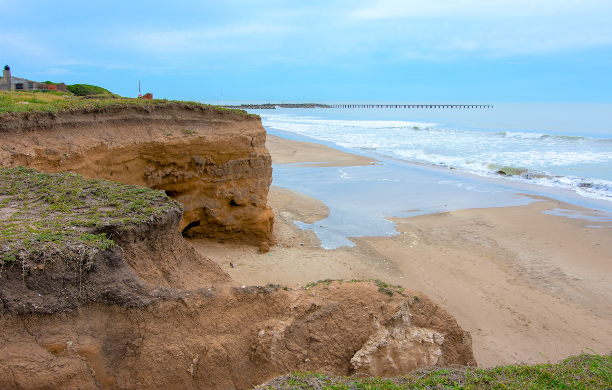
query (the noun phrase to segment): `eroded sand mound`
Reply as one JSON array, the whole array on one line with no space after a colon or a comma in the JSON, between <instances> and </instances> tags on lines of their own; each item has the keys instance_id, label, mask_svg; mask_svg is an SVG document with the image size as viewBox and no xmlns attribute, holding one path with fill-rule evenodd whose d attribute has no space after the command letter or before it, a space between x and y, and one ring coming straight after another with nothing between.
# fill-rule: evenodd
<instances>
[{"instance_id":1,"label":"eroded sand mound","mask_svg":"<svg viewBox=\"0 0 612 390\"><path fill-rule=\"evenodd\" d=\"M445 311L420 294L409 297L381 294L373 283L332 283L307 290L289 291L250 287L184 292L178 296L161 298L145 306L126 308L116 305L90 304L70 313L58 315L4 315L0 320L3 331L0 337L0 386L4 389L64 388L71 387L86 388L213 389L248 388L285 373L297 370L314 371L342 375L361 373L373 375L394 375L424 366L474 363L470 338Z\"/></svg>"},{"instance_id":2,"label":"eroded sand mound","mask_svg":"<svg viewBox=\"0 0 612 390\"><path fill-rule=\"evenodd\" d=\"M73 171L89 178L99 178L165 190L167 194L185 205L185 212L179 226L181 230L189 227L188 235L195 236L245 240L254 243L271 240L273 213L266 204L268 189L272 180L271 158L265 146L266 134L259 117L241 112L196 105L170 103L154 106L137 106L118 105L78 109L57 114L39 112L11 113L0 116L0 137L2 141L0 152L0 167L26 166L47 172Z\"/></svg>"}]
</instances>

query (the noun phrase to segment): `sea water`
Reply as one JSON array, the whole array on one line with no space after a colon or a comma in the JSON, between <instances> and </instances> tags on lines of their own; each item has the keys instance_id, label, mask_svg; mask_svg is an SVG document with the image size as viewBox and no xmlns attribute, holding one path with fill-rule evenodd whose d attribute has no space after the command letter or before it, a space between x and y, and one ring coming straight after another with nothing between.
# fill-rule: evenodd
<instances>
[{"instance_id":1,"label":"sea water","mask_svg":"<svg viewBox=\"0 0 612 390\"><path fill-rule=\"evenodd\" d=\"M430 109L426 108L414 109L293 109L259 110L264 127L287 131L330 142L349 149L370 151L408 161L451 167L484 176L502 176L510 180L526 181L540 185L571 189L583 196L612 200L612 104L508 104L498 103L491 108L452 109L448 108Z\"/></svg>"},{"instance_id":2,"label":"sea water","mask_svg":"<svg viewBox=\"0 0 612 390\"><path fill-rule=\"evenodd\" d=\"M473 207L492 207L525 204L534 200L516 194L523 193L546 196L572 203L603 210L612 210L612 104L585 104L495 103L492 108L390 108L338 109L334 108L255 110L248 111L259 114L267 131L287 138L317 142L355 153L379 157L384 166L336 168L300 168L284 165L274 167L274 184L299 190L324 201L331 210L329 218L311 225L299 224L303 228L314 230L327 248L353 244L346 237L395 234L394 226L383 217L391 215L408 216Z\"/></svg>"}]
</instances>

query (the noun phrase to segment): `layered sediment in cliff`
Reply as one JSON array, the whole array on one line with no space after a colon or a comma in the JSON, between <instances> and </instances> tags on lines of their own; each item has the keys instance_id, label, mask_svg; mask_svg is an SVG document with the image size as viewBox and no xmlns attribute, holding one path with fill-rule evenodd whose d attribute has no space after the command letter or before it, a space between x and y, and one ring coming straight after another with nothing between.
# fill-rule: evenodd
<instances>
[{"instance_id":1,"label":"layered sediment in cliff","mask_svg":"<svg viewBox=\"0 0 612 390\"><path fill-rule=\"evenodd\" d=\"M377 282L347 282L327 280L306 287L292 288L271 285L260 287L239 286L211 260L196 252L178 231L182 207L159 191L96 180L85 180L74 174L46 174L23 168L0 169L0 228L3 233L0 244L0 389L37 389L41 388L202 389L248 388L294 370L318 371L335 375L360 374L389 376L422 367L474 364L469 333L462 330L451 316L420 293ZM147 212L134 207L146 200L150 208Z\"/></svg>"},{"instance_id":2,"label":"layered sediment in cliff","mask_svg":"<svg viewBox=\"0 0 612 390\"><path fill-rule=\"evenodd\" d=\"M0 152L0 165L6 167L25 166L48 172L72 171L90 178L98 178L164 190L170 196L183 204L186 209L178 228L189 235L227 239L239 239L255 243L272 240L273 213L267 205L267 193L272 179L271 158L265 147L265 131L258 116L206 106L174 103L152 106L113 105L102 107L89 107L56 113L32 112L3 114L0 118L0 137L2 141Z\"/></svg>"},{"instance_id":3,"label":"layered sediment in cliff","mask_svg":"<svg viewBox=\"0 0 612 390\"><path fill-rule=\"evenodd\" d=\"M0 320L3 331L0 336L0 388L7 389L69 388L141 389L246 389L281 375L298 370L337 375L398 375L409 370L430 366L475 365L469 333L463 331L447 313L421 294L405 297L397 294L393 297L380 293L372 282L340 283L335 282L305 290L289 290L261 287L214 288L180 293L155 299L146 305L127 307L115 304L92 303L68 313L56 314L3 315ZM385 342L379 337L386 333Z\"/></svg>"},{"instance_id":4,"label":"layered sediment in cliff","mask_svg":"<svg viewBox=\"0 0 612 390\"><path fill-rule=\"evenodd\" d=\"M0 389L80 388L163 389L207 389L248 388L296 369L334 374L394 375L420 367L474 364L469 333L463 331L452 317L422 294L377 282L323 281L304 288L273 286L253 287L239 286L214 262L195 251L178 231L182 207L159 191L98 180L85 180L75 174L46 174L24 167L0 170L0 262ZM142 210L136 206L146 201L150 209Z\"/></svg>"},{"instance_id":5,"label":"layered sediment in cliff","mask_svg":"<svg viewBox=\"0 0 612 390\"><path fill-rule=\"evenodd\" d=\"M41 313L54 314L74 310L86 304L94 302L129 307L147 306L160 297L172 297L181 290L237 285L218 265L195 250L182 236L178 228L182 215L182 206L167 196L164 192L102 180L88 179L73 173L48 174L29 168L0 168L0 309L2 313L23 314Z\"/></svg>"},{"instance_id":6,"label":"layered sediment in cliff","mask_svg":"<svg viewBox=\"0 0 612 390\"><path fill-rule=\"evenodd\" d=\"M169 105L152 109L129 107L97 108L59 115L36 113L2 116L0 160L4 166L26 165L49 171L72 170L89 177L99 177L161 189L185 205L186 209L159 191L98 180L82 180L78 174L46 174L23 168L3 169L0 190L0 262L0 389L78 388L107 389L245 389L294 370L315 371L332 374L394 375L425 366L475 365L470 337L446 311L421 294L376 282L323 281L307 287L239 286L216 263L198 253L179 233L187 226L192 234L265 241L270 237L272 215L265 202L270 181L271 161L263 145L265 135L259 119L236 113L185 105Z\"/></svg>"}]
</instances>

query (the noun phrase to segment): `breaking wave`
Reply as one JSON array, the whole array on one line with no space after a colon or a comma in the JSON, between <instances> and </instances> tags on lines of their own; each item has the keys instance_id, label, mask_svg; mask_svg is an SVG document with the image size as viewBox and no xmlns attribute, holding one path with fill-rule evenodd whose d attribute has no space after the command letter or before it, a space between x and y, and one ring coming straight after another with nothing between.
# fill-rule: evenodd
<instances>
[{"instance_id":1,"label":"breaking wave","mask_svg":"<svg viewBox=\"0 0 612 390\"><path fill-rule=\"evenodd\" d=\"M263 124L268 127L291 132L334 143L345 148L370 151L404 160L455 168L480 175L523 181L545 186L571 189L583 196L612 201L612 140L586 137L524 132L493 132L466 130L439 123L396 120L350 120L280 114L262 115Z\"/></svg>"}]
</instances>

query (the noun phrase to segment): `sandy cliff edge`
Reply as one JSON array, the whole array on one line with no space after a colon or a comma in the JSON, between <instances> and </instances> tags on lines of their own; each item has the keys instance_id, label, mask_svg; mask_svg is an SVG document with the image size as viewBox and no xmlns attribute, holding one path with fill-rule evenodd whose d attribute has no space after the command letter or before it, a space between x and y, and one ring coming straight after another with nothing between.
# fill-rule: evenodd
<instances>
[{"instance_id":1,"label":"sandy cliff edge","mask_svg":"<svg viewBox=\"0 0 612 390\"><path fill-rule=\"evenodd\" d=\"M0 152L0 165L6 167L25 166L48 172L72 171L90 178L99 178L163 190L185 206L185 212L179 226L180 230L191 236L242 240L256 244L262 241L271 242L272 236L273 214L267 205L267 193L272 179L271 158L265 146L266 134L259 117L238 111L223 110L208 106L168 103L155 106L138 106L119 105L100 107L89 107L56 113L32 112L3 114L0 118L0 137L2 141Z\"/></svg>"}]
</instances>

